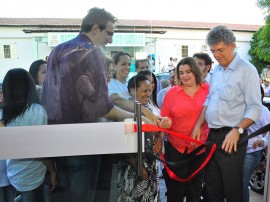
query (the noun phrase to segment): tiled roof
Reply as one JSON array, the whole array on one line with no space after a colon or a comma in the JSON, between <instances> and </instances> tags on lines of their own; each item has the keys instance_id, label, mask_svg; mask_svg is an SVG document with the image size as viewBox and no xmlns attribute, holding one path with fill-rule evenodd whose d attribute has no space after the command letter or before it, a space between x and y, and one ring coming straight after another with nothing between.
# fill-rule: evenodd
<instances>
[{"instance_id":1,"label":"tiled roof","mask_svg":"<svg viewBox=\"0 0 270 202\"><path fill-rule=\"evenodd\" d=\"M119 25L122 26L150 26L158 28L166 28L185 29L210 29L215 26L220 25L225 25L231 29L237 31L256 31L262 26L260 25L254 25L236 24L220 23L200 22L195 22L175 21L164 21L152 20L154 21L146 20L119 20Z\"/></svg>"},{"instance_id":2,"label":"tiled roof","mask_svg":"<svg viewBox=\"0 0 270 202\"><path fill-rule=\"evenodd\" d=\"M80 27L60 27L57 26L53 27L35 27L23 29L24 32L27 33L35 33L54 32L80 32ZM134 27L125 27L119 28L119 27L115 29L115 32L128 33L132 32L139 33L151 33L162 34L166 33L166 29L161 29L148 27L144 28L138 28L134 29Z\"/></svg>"},{"instance_id":3,"label":"tiled roof","mask_svg":"<svg viewBox=\"0 0 270 202\"><path fill-rule=\"evenodd\" d=\"M82 19L68 18L0 18L0 26L41 26L76 26L74 27L80 26Z\"/></svg>"},{"instance_id":4,"label":"tiled roof","mask_svg":"<svg viewBox=\"0 0 270 202\"><path fill-rule=\"evenodd\" d=\"M152 34L154 29L157 33L166 31L166 29L197 29L206 30L218 25L225 25L231 29L235 31L253 32L258 30L262 25L257 25L235 24L219 23L197 22L173 21L148 20L136 20L118 19L120 20L116 23L117 27L117 31L128 31L128 29L134 29L134 28L138 31L145 32L145 30L151 30ZM60 28L62 28L79 31L82 19L70 18L0 18L0 26L5 26L28 27L36 27L35 31L42 31L42 28L49 29L57 28L56 30L64 31ZM33 29L27 30L29 31Z\"/></svg>"}]
</instances>

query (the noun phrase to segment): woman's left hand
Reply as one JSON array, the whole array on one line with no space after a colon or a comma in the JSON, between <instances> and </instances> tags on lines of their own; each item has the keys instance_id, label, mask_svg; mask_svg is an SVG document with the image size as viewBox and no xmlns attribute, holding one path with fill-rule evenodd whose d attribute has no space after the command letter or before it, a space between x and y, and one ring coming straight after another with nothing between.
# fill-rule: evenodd
<instances>
[{"instance_id":1,"label":"woman's left hand","mask_svg":"<svg viewBox=\"0 0 270 202\"><path fill-rule=\"evenodd\" d=\"M201 133L201 129L200 126L199 126L196 124L192 133L192 138L198 140L200 140ZM192 142L191 141L191 146L194 147L196 146L196 143Z\"/></svg>"}]
</instances>

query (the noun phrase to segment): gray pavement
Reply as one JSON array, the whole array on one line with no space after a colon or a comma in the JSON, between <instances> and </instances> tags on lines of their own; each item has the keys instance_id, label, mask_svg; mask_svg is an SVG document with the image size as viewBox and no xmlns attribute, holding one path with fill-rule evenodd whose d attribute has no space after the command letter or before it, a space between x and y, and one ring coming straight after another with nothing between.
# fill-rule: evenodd
<instances>
[{"instance_id":1,"label":"gray pavement","mask_svg":"<svg viewBox=\"0 0 270 202\"><path fill-rule=\"evenodd\" d=\"M160 202L167 202L167 199L165 195L166 191L166 188L165 183L163 178L160 178ZM250 202L262 202L263 200L263 195L255 193L254 191L250 190Z\"/></svg>"}]
</instances>

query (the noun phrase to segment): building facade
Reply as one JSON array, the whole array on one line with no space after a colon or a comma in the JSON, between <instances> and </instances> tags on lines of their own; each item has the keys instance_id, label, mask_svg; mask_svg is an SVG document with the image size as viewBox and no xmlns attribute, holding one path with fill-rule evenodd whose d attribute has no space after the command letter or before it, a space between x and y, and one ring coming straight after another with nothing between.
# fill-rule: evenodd
<instances>
[{"instance_id":1,"label":"building facade","mask_svg":"<svg viewBox=\"0 0 270 202\"><path fill-rule=\"evenodd\" d=\"M121 50L129 53L132 57L132 71L134 71L134 62L136 58L145 58L150 54L154 57L156 72L160 72L168 63L170 57L180 59L187 56L191 56L196 52L209 52L209 49L205 42L206 35L212 27L220 24L218 23L208 23L192 22L170 21L126 20L119 20L116 25L115 33L113 37L113 43L106 46L105 50L107 55L112 55L116 52ZM19 67L29 69L30 65L34 60L41 59L45 59L56 45L73 38L79 33L80 29L81 19L77 19L29 18L0 18L0 82L9 69ZM220 23L227 26L233 30L237 39L237 50L242 57L249 60L248 51L250 47L249 43L252 37L253 33L259 29L261 25L250 25L228 24Z\"/></svg>"}]
</instances>

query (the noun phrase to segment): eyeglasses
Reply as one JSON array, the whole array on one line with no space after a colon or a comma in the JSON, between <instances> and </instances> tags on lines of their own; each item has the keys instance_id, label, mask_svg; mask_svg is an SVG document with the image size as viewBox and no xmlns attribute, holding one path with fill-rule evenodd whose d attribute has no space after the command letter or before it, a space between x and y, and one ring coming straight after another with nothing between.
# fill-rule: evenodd
<instances>
[{"instance_id":1,"label":"eyeglasses","mask_svg":"<svg viewBox=\"0 0 270 202\"><path fill-rule=\"evenodd\" d=\"M224 54L225 51L230 47L231 47L232 42L231 44L230 42L230 44L221 45L223 46L221 47L216 50L214 50L210 48L210 52L211 51L213 55L218 54Z\"/></svg>"},{"instance_id":2,"label":"eyeglasses","mask_svg":"<svg viewBox=\"0 0 270 202\"><path fill-rule=\"evenodd\" d=\"M221 48L217 50L211 50L211 51L213 55L217 53L221 54L226 50L223 48Z\"/></svg>"}]
</instances>

